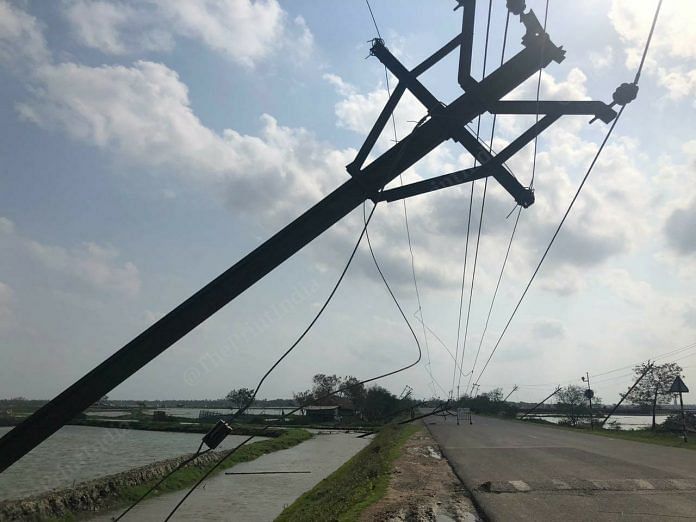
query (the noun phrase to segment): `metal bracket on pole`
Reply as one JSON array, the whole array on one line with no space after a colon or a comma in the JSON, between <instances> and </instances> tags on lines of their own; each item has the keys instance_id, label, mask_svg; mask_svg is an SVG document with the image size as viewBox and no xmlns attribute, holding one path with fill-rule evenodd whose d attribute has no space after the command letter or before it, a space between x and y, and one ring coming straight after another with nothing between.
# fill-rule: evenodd
<instances>
[{"instance_id":1,"label":"metal bracket on pole","mask_svg":"<svg viewBox=\"0 0 696 522\"><path fill-rule=\"evenodd\" d=\"M552 62L564 60L565 51L551 42L531 10L525 14L521 8L515 11L527 29L522 41L524 48L478 82L470 76L475 0L457 0L464 8L462 32L409 72L389 51L380 40L374 42L373 52L398 78L399 82L352 163L346 166L351 178L269 239L175 308L10 431L0 438L0 472L6 469L95 402L123 382L355 209L369 198L375 201L398 199L492 175L522 207L527 207L534 202L533 190L520 184L503 163L563 114L593 114L606 123L615 117L613 110L600 102L508 102L501 99ZM405 186L403 192L381 191L392 181L439 145L450 139L460 143L480 162L480 167ZM537 106L543 118L496 155L465 128L466 124L484 113L536 114ZM407 136L365 166L365 162L399 101L408 88L427 107L430 118L420 124ZM458 82L466 92L447 105L442 104L423 86L418 77L458 47L460 51Z\"/></svg>"}]
</instances>

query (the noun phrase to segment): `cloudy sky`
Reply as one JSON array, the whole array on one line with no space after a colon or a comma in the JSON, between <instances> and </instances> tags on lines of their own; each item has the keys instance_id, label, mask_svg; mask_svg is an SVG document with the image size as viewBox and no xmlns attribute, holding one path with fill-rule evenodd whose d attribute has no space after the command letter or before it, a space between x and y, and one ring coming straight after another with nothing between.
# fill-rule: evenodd
<instances>
[{"instance_id":1,"label":"cloudy sky","mask_svg":"<svg viewBox=\"0 0 696 522\"><path fill-rule=\"evenodd\" d=\"M365 59L375 32L364 1L288 2L239 0L114 2L81 0L0 2L0 397L51 398L346 179L346 169L387 97L384 70L375 58ZM629 383L628 369L608 372L696 342L696 138L693 125L696 106L696 4L686 0L665 0L636 101L629 106L527 298L481 380L481 390L522 384L516 398L530 400L545 396L555 384L577 383L586 370L595 375L596 393L610 403ZM328 294L360 232L362 215L359 209L112 392L112 398L220 398L232 387L253 386L265 369L301 332ZM461 186L408 200L407 207L426 335L419 321L402 203L380 205L370 226L375 251L422 343L423 363L382 383L397 394L408 383L418 396L445 395L453 385L453 363L447 350L455 351L470 186ZM523 211L486 336L481 336L514 218L505 219L515 203L494 181L488 186L464 364L468 373L481 344L477 375L606 131L605 124L567 116L540 137L535 180L536 204ZM262 397L286 396L307 387L314 372L350 374L363 379L409 363L418 355L415 343L381 283L366 249L361 248L342 286L317 326L260 391ZM568 51L564 63L552 63L541 76L541 99L610 99L616 86L633 78L655 6L655 0L572 1L550 0L548 33ZM458 33L462 18L451 1L398 3L373 0L374 12L387 46L410 68ZM450 141L405 173L406 182L471 166L472 159ZM455 55L421 78L446 103L459 94ZM499 63L506 12L503 0L494 1L487 71ZM529 125L534 117L498 117L493 148L501 148ZM395 115L398 138L405 136L426 111L407 95ZM473 71L481 77L487 2L478 2ZM532 149L528 147L508 164L525 185L531 177ZM687 385L696 373L696 348L671 356L684 367ZM506 56L521 50L522 25L511 19ZM477 231L483 182L474 186L472 230ZM509 97L533 100L536 84L532 78ZM481 119L482 136L489 139L491 115ZM393 136L385 132L376 153L391 145ZM542 17L544 1L526 2Z\"/></svg>"}]
</instances>

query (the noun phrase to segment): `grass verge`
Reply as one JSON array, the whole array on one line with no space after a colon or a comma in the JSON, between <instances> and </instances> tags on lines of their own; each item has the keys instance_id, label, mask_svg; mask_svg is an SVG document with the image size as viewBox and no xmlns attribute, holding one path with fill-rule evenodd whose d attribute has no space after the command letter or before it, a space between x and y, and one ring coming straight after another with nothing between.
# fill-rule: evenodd
<instances>
[{"instance_id":1,"label":"grass verge","mask_svg":"<svg viewBox=\"0 0 696 522\"><path fill-rule=\"evenodd\" d=\"M352 521L357 520L361 512L384 495L388 486L392 463L398 456L403 443L420 428L412 425L399 426L387 424L367 446L332 474L300 497L291 505L283 511L276 521L291 522L311 520L316 521Z\"/></svg>"},{"instance_id":2,"label":"grass verge","mask_svg":"<svg viewBox=\"0 0 696 522\"><path fill-rule=\"evenodd\" d=\"M305 430L299 429L291 429L285 431L276 438L261 441L243 446L228 458L213 472L212 476L239 463L251 461L263 455L292 447L311 438L312 434ZM202 477L212 464L205 466L190 466L183 468L172 475L146 498L150 498L165 493L180 490L191 486ZM100 511L115 509L128 506L143 495L157 480L147 482L122 489L106 503L101 506ZM64 521L76 520L81 518L82 513L74 513L62 517L50 519Z\"/></svg>"}]
</instances>

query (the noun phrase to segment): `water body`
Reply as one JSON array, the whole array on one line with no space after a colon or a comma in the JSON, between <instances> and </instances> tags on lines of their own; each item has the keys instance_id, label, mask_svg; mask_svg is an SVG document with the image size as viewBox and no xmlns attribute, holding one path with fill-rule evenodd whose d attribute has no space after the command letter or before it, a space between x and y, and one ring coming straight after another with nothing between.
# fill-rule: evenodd
<instances>
[{"instance_id":1,"label":"water body","mask_svg":"<svg viewBox=\"0 0 696 522\"><path fill-rule=\"evenodd\" d=\"M610 418L606 425L609 429L611 421L616 421L621 428L625 430L631 430L649 427L652 425L652 416L648 415L644 416L634 415L615 415ZM565 417L553 415L540 414L542 415L530 415L529 418L543 419L550 422L557 423L565 419ZM656 423L662 423L667 417L667 415L656 415ZM599 415L595 417L595 422L601 422L605 415ZM589 422L589 417L585 419Z\"/></svg>"},{"instance_id":2,"label":"water body","mask_svg":"<svg viewBox=\"0 0 696 522\"><path fill-rule=\"evenodd\" d=\"M264 521L273 520L285 507L334 471L353 455L370 442L367 438L357 438L357 434L319 432L311 439L295 447L265 455L251 462L240 464L228 470L237 472L272 471L311 471L307 474L217 475L211 478L192 494L177 512L174 520L219 521L223 520ZM185 491L167 494L144 501L134 509L124 518L124 522L132 521L162 521L184 495ZM105 522L120 514L122 510L103 514L90 520Z\"/></svg>"},{"instance_id":3,"label":"water body","mask_svg":"<svg viewBox=\"0 0 696 522\"><path fill-rule=\"evenodd\" d=\"M162 408L160 409L147 409L142 411L146 414L151 414L155 411L163 411L168 415L189 418L198 418L201 411L215 412L230 415L236 412L237 408ZM261 415L278 416L291 411L296 407L268 407L266 408L251 408L247 409L247 413L254 415ZM295 415L301 415L301 410L292 414Z\"/></svg>"},{"instance_id":4,"label":"water body","mask_svg":"<svg viewBox=\"0 0 696 522\"><path fill-rule=\"evenodd\" d=\"M68 487L75 483L123 471L195 451L200 443L203 434L159 432L78 426L65 426L19 461L0 475L0 500L22 497L47 491L54 488ZM247 438L242 436L228 436L219 448L230 448ZM0 427L0 436L9 431L10 427Z\"/></svg>"}]
</instances>

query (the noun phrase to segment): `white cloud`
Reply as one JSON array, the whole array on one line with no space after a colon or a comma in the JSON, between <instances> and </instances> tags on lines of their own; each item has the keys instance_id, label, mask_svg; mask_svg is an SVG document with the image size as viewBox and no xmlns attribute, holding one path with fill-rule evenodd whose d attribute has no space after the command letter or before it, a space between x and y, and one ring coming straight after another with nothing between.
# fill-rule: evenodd
<instances>
[{"instance_id":1,"label":"white cloud","mask_svg":"<svg viewBox=\"0 0 696 522\"><path fill-rule=\"evenodd\" d=\"M679 100L689 97L693 98L696 97L696 68L690 70L686 70L682 67L677 66L670 69L662 67L658 68L658 83L668 90L669 96L672 100ZM692 107L696 107L696 100L692 100Z\"/></svg>"},{"instance_id":2,"label":"white cloud","mask_svg":"<svg viewBox=\"0 0 696 522\"><path fill-rule=\"evenodd\" d=\"M333 74L325 74L323 78L330 83L342 97L335 105L335 113L337 117L337 125L365 136L371 128L388 99L388 92L385 86L381 85L373 90L366 93L358 93L356 88L343 80L340 76ZM413 130L415 123L428 112L408 90L402 97L394 113L397 130L397 136L401 139ZM392 122L390 121L381 135L379 145L383 147L391 146L393 142Z\"/></svg>"},{"instance_id":3,"label":"white cloud","mask_svg":"<svg viewBox=\"0 0 696 522\"><path fill-rule=\"evenodd\" d=\"M139 293L141 285L139 272L135 264L129 261L121 261L119 253L114 247L102 245L92 242L86 242L77 247L71 248L46 244L20 234L16 232L14 224L8 219L0 216L0 245L38 262L44 268L96 289L105 290L132 297ZM12 295L0 286L0 306Z\"/></svg>"},{"instance_id":4,"label":"white cloud","mask_svg":"<svg viewBox=\"0 0 696 522\"><path fill-rule=\"evenodd\" d=\"M673 0L663 3L653 38L645 64L645 71L649 74L657 74L659 84L666 88L671 98L677 100L696 92L696 33L693 29L693 22L696 18L696 3L691 0ZM654 13L655 3L637 2L630 0L613 0L609 14L609 18L622 41L626 44L626 66L634 71L639 65Z\"/></svg>"},{"instance_id":5,"label":"white cloud","mask_svg":"<svg viewBox=\"0 0 696 522\"><path fill-rule=\"evenodd\" d=\"M112 291L129 296L138 295L141 285L138 268L131 262L118 262L119 252L112 247L103 246L90 242L84 243L79 247L68 249L62 247L43 244L33 240L27 240L26 245L30 254L46 268L64 274L98 289Z\"/></svg>"},{"instance_id":6,"label":"white cloud","mask_svg":"<svg viewBox=\"0 0 696 522\"><path fill-rule=\"evenodd\" d=\"M156 14L146 3L134 4L97 0L78 0L70 3L65 14L78 41L88 47L98 49L105 53L117 55L135 52L160 51L170 50L174 44L172 34L163 27L157 27Z\"/></svg>"},{"instance_id":7,"label":"white cloud","mask_svg":"<svg viewBox=\"0 0 696 522\"><path fill-rule=\"evenodd\" d=\"M693 21L696 17L696 4L690 0L672 0L663 3L650 49L652 63L664 56L678 58L696 58L696 34L693 30ZM637 68L650 29L657 2L637 2L633 0L613 0L609 13L609 17L615 29L623 41L628 44L626 65L630 68Z\"/></svg>"},{"instance_id":8,"label":"white cloud","mask_svg":"<svg viewBox=\"0 0 696 522\"><path fill-rule=\"evenodd\" d=\"M610 45L606 45L601 51L594 51L589 54L590 62L593 68L601 70L608 68L614 64L614 49Z\"/></svg>"},{"instance_id":9,"label":"white cloud","mask_svg":"<svg viewBox=\"0 0 696 522\"><path fill-rule=\"evenodd\" d=\"M325 80L335 88L336 92L342 96L348 96L356 92L356 88L352 85L344 80L339 76L335 74L330 73L326 73L321 77Z\"/></svg>"},{"instance_id":10,"label":"white cloud","mask_svg":"<svg viewBox=\"0 0 696 522\"><path fill-rule=\"evenodd\" d=\"M22 69L29 68L38 63L44 63L49 59L49 55L41 28L37 20L20 9L2 0L0 4L0 61Z\"/></svg>"},{"instance_id":11,"label":"white cloud","mask_svg":"<svg viewBox=\"0 0 696 522\"><path fill-rule=\"evenodd\" d=\"M281 49L300 57L306 56L313 46L313 37L302 16L290 21L287 14L275 0L208 0L200 2L190 2L183 0L149 0L145 2L107 2L100 0L77 0L70 3L66 15L72 26L75 36L83 45L97 49L105 53L119 55L150 51L167 51L173 48L176 36L193 39L245 66L252 66Z\"/></svg>"}]
</instances>

